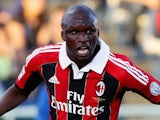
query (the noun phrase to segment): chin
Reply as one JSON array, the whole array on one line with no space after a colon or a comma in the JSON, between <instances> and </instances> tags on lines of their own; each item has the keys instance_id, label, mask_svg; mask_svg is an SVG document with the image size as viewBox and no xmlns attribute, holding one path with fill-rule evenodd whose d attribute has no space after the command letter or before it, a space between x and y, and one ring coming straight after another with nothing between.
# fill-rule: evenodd
<instances>
[{"instance_id":1,"label":"chin","mask_svg":"<svg viewBox=\"0 0 160 120\"><path fill-rule=\"evenodd\" d=\"M77 58L81 61L85 61L83 62L90 61L91 57L89 56L80 56Z\"/></svg>"}]
</instances>

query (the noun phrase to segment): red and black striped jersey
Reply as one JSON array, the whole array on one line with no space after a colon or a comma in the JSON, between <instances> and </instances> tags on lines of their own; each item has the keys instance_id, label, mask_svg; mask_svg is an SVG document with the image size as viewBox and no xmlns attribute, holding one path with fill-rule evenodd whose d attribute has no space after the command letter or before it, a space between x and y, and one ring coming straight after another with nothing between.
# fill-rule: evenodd
<instances>
[{"instance_id":1,"label":"red and black striped jersey","mask_svg":"<svg viewBox=\"0 0 160 120\"><path fill-rule=\"evenodd\" d=\"M117 120L120 106L122 98L125 92L130 90L135 92L143 96L153 103L160 104L160 82L144 71L133 64L127 56L123 55L110 53L109 49L108 49L106 44L101 41L101 46L100 51L92 61L87 65L83 68L79 70L74 62L70 61L65 52L65 42L61 44L51 45L43 47L36 49L27 57L26 62L22 70L17 78L15 85L19 88L27 92L32 92L43 80L46 84L49 98L50 98L50 120Z\"/></svg>"}]
</instances>

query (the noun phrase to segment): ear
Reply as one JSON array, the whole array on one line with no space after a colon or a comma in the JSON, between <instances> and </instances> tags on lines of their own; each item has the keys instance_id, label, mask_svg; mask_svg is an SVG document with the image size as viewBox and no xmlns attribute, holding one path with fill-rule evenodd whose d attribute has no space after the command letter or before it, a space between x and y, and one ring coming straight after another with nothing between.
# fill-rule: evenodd
<instances>
[{"instance_id":1,"label":"ear","mask_svg":"<svg viewBox=\"0 0 160 120\"><path fill-rule=\"evenodd\" d=\"M65 40L64 33L65 32L61 31L61 36L62 40L66 41Z\"/></svg>"}]
</instances>

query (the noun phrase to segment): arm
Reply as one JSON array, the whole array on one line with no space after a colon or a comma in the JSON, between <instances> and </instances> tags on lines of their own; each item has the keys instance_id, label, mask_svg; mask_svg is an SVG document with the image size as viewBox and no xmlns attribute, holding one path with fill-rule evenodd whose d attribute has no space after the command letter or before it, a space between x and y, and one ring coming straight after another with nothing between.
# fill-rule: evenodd
<instances>
[{"instance_id":1,"label":"arm","mask_svg":"<svg viewBox=\"0 0 160 120\"><path fill-rule=\"evenodd\" d=\"M144 71L140 68L134 65L132 61L127 57L123 55L117 54L113 54L115 55L110 56L110 58L109 58L111 62L109 64L111 63L111 67L108 67L109 69L110 74L112 75L120 81L120 89L121 87L124 88L126 92L127 91L129 90L137 93L145 98L151 102L155 104L159 104L160 106L160 81L159 81L152 76L148 73ZM117 72L114 71L119 71L119 74L117 74Z\"/></svg>"},{"instance_id":2,"label":"arm","mask_svg":"<svg viewBox=\"0 0 160 120\"><path fill-rule=\"evenodd\" d=\"M15 82L15 85L11 86L4 94L0 99L0 116L7 112L11 110L26 100L31 92L43 81L43 77L41 75L41 66L43 63L44 59L41 58L44 56L38 56L37 51L34 52L28 56L28 59L26 59L26 63L23 67ZM42 62L40 61L41 59L42 61Z\"/></svg>"},{"instance_id":3,"label":"arm","mask_svg":"<svg viewBox=\"0 0 160 120\"><path fill-rule=\"evenodd\" d=\"M131 62L130 63L130 72L131 73L127 72L130 73L125 75L127 76L124 82L125 86L134 92L136 92L137 93L151 102L155 104L159 104L160 106L160 81L155 78L150 74L146 72L140 68L136 66Z\"/></svg>"},{"instance_id":4,"label":"arm","mask_svg":"<svg viewBox=\"0 0 160 120\"><path fill-rule=\"evenodd\" d=\"M19 89L14 85L10 87L4 94L4 95L1 96L0 101L0 116L16 107L17 106L27 99L29 94L26 94L28 93L22 91Z\"/></svg>"}]
</instances>

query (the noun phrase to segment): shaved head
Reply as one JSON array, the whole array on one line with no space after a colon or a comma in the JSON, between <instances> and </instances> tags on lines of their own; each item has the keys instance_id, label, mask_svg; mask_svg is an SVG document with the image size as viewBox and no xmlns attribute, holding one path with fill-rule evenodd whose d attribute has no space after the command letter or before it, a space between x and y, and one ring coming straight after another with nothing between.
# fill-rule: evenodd
<instances>
[{"instance_id":1,"label":"shaved head","mask_svg":"<svg viewBox=\"0 0 160 120\"><path fill-rule=\"evenodd\" d=\"M68 57L77 64L79 68L81 68L90 62L99 50L99 35L98 22L97 18L95 14L88 6L82 5L76 5L69 7L64 14L64 15L62 18L62 25L61 23L62 28L61 35L63 40L66 41L66 49Z\"/></svg>"},{"instance_id":2,"label":"shaved head","mask_svg":"<svg viewBox=\"0 0 160 120\"><path fill-rule=\"evenodd\" d=\"M92 23L97 24L97 19L96 14L93 12L94 11L87 6L85 5L75 5L70 7L69 7L64 14L62 18L62 24L61 22L62 29L66 27L71 21L83 21L87 20L88 22L88 20Z\"/></svg>"}]
</instances>

